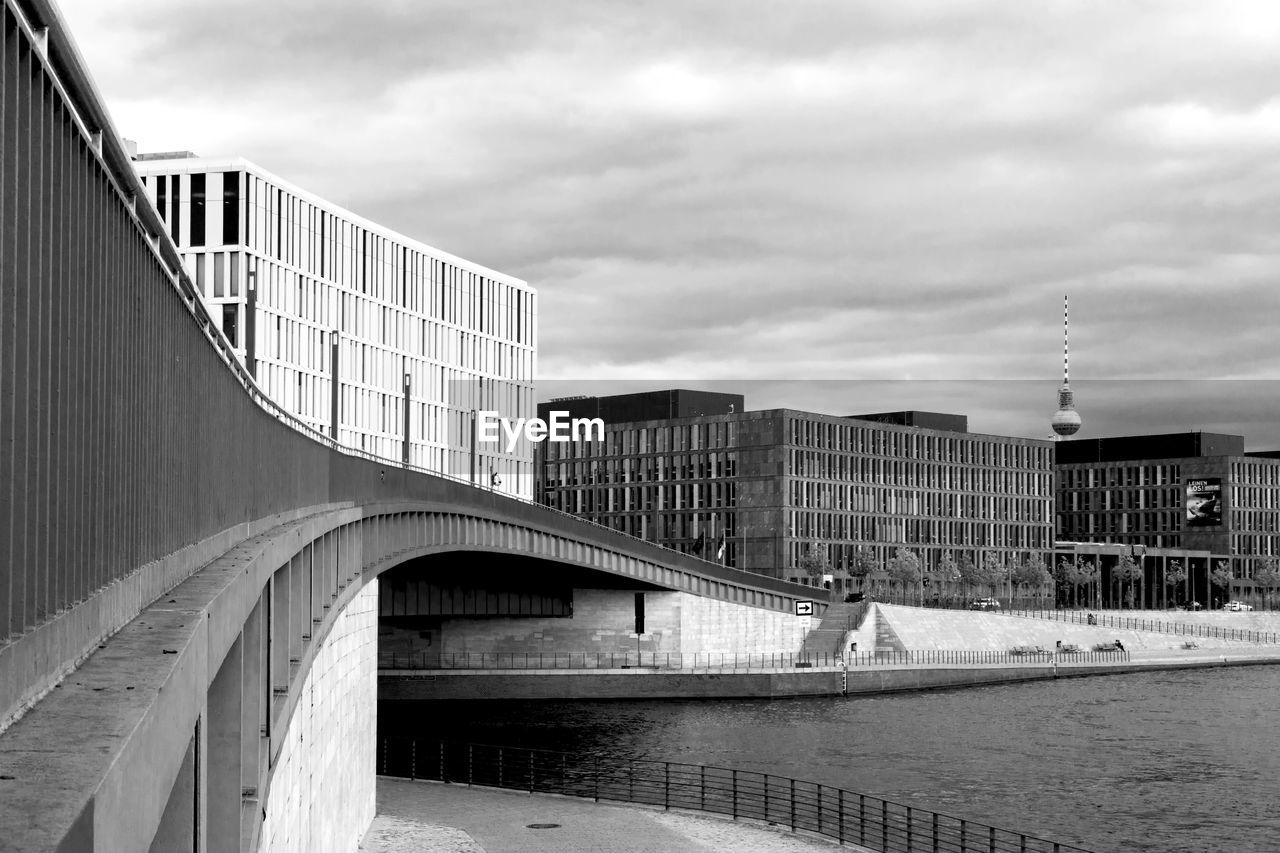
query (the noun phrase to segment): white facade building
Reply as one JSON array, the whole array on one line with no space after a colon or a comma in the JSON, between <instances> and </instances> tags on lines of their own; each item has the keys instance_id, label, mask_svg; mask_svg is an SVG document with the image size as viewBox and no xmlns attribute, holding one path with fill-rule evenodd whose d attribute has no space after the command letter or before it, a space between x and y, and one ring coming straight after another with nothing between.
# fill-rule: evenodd
<instances>
[{"instance_id":1,"label":"white facade building","mask_svg":"<svg viewBox=\"0 0 1280 853\"><path fill-rule=\"evenodd\" d=\"M532 449L523 438L510 454L502 446L474 444L472 422L474 410L496 410L506 417L531 417L535 410L533 380L536 363L537 292L522 281L424 245L300 189L241 158L200 158L184 153L140 156L136 166L210 311L262 389L286 410L347 446L395 460L404 460L406 383L409 421L408 463L531 500L533 489ZM337 354L338 395L334 395L334 354Z\"/></svg>"}]
</instances>

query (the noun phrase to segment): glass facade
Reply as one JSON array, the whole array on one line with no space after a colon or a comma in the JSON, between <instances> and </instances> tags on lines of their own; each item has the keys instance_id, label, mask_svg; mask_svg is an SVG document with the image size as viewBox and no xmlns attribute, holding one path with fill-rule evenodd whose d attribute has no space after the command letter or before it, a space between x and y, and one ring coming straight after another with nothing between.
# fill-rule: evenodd
<instances>
[{"instance_id":1,"label":"glass facade","mask_svg":"<svg viewBox=\"0 0 1280 853\"><path fill-rule=\"evenodd\" d=\"M513 418L533 415L537 304L536 292L522 281L433 249L368 221L293 186L244 160L185 159L140 161L136 164L200 291L240 355L253 366L257 382L270 397L312 427L328 435L332 427L335 365L338 373L338 442L391 459L404 458L405 377L409 377L409 462L415 466L480 483L531 500L533 493L532 449L523 438L511 452L488 446L478 458L471 441L472 410L491 409Z\"/></svg>"},{"instance_id":2,"label":"glass facade","mask_svg":"<svg viewBox=\"0 0 1280 853\"><path fill-rule=\"evenodd\" d=\"M785 410L606 425L605 441L539 445L539 501L636 536L749 570L784 577L793 576L812 543L822 542L833 570L847 567L857 548L867 549L881 566L899 546L914 549L931 570L946 556L980 558L992 550L1004 557L1047 553L1052 547L1051 452L1049 442L906 427Z\"/></svg>"}]
</instances>

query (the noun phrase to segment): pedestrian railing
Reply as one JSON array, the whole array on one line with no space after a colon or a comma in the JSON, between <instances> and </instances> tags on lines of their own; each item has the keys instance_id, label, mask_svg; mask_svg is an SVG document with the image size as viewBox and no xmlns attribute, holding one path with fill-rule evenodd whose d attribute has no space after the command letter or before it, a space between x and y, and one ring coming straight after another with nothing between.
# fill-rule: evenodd
<instances>
[{"instance_id":1,"label":"pedestrian railing","mask_svg":"<svg viewBox=\"0 0 1280 853\"><path fill-rule=\"evenodd\" d=\"M603 669L721 670L798 669L842 666L842 656L833 653L759 654L636 652L533 652L461 653L381 652L378 657L379 669L567 669L580 670Z\"/></svg>"},{"instance_id":2,"label":"pedestrian railing","mask_svg":"<svg viewBox=\"0 0 1280 853\"><path fill-rule=\"evenodd\" d=\"M382 738L378 765L383 775L516 790L708 812L774 824L887 853L1083 853L1083 848L808 781L751 771L701 765L511 747L420 740L411 738Z\"/></svg>"},{"instance_id":3,"label":"pedestrian railing","mask_svg":"<svg viewBox=\"0 0 1280 853\"><path fill-rule=\"evenodd\" d=\"M1126 617L1113 614L1087 611L1046 609L1015 609L1006 611L1008 615L1050 620L1075 624L1104 626L1118 629L1162 633L1178 636L1225 639L1247 642L1273 644L1280 643L1280 633L1242 629L1224 626L1173 622L1141 617Z\"/></svg>"},{"instance_id":4,"label":"pedestrian railing","mask_svg":"<svg viewBox=\"0 0 1280 853\"><path fill-rule=\"evenodd\" d=\"M988 665L1050 663L1113 663L1130 661L1128 653L1122 650L1086 651L1029 650L919 650L852 653L845 655L826 653L792 654L647 653L454 653L443 654L383 652L378 655L378 667L383 670L586 670L619 669L690 671L708 670L727 671L827 669L849 667L939 665Z\"/></svg>"},{"instance_id":5,"label":"pedestrian railing","mask_svg":"<svg viewBox=\"0 0 1280 853\"><path fill-rule=\"evenodd\" d=\"M852 654L847 657L849 667L919 665L976 665L1035 664L1126 663L1130 661L1129 652L1122 650L1096 651L1084 650L1071 652L1050 650L1036 651L941 650L910 650Z\"/></svg>"}]
</instances>

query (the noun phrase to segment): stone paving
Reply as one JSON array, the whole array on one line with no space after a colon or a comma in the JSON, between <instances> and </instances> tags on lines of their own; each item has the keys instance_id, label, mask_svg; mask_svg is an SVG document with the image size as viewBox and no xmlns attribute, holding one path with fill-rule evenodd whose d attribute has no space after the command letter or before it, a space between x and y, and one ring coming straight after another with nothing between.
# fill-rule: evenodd
<instances>
[{"instance_id":1,"label":"stone paving","mask_svg":"<svg viewBox=\"0 0 1280 853\"><path fill-rule=\"evenodd\" d=\"M697 813L664 811L650 807L596 803L583 799L379 777L377 793L377 816L358 849L367 853L594 853L699 853L735 851L754 853L809 853L837 849L863 851L855 845L845 845L764 825ZM547 828L531 828L530 824L557 824Z\"/></svg>"}]
</instances>

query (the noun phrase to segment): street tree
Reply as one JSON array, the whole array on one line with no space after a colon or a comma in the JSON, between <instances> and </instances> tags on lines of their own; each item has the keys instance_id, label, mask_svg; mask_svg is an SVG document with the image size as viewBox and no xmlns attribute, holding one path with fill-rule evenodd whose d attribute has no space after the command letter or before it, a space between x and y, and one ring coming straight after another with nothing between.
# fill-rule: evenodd
<instances>
[{"instance_id":1,"label":"street tree","mask_svg":"<svg viewBox=\"0 0 1280 853\"><path fill-rule=\"evenodd\" d=\"M1280 560L1273 557L1267 559L1254 570L1254 583L1263 591L1264 599L1264 608L1271 610L1271 592L1280 587Z\"/></svg>"},{"instance_id":2,"label":"street tree","mask_svg":"<svg viewBox=\"0 0 1280 853\"><path fill-rule=\"evenodd\" d=\"M826 573L829 565L827 543L815 539L807 548L800 561L800 567L809 577L819 578Z\"/></svg>"},{"instance_id":3,"label":"street tree","mask_svg":"<svg viewBox=\"0 0 1280 853\"><path fill-rule=\"evenodd\" d=\"M886 569L890 578L901 585L904 593L908 590L912 589L919 585L922 578L921 565L919 557L909 549L900 547L896 549L894 555L886 564Z\"/></svg>"},{"instance_id":4,"label":"street tree","mask_svg":"<svg viewBox=\"0 0 1280 853\"><path fill-rule=\"evenodd\" d=\"M1098 563L1092 559L1078 562L1076 584L1087 591L1089 600L1086 606L1091 606L1094 602L1094 592L1100 578L1100 569Z\"/></svg>"},{"instance_id":5,"label":"street tree","mask_svg":"<svg viewBox=\"0 0 1280 853\"><path fill-rule=\"evenodd\" d=\"M1119 559L1113 571L1113 577L1117 585L1125 588L1123 600L1125 606L1132 609L1134 602L1134 583L1142 580L1143 570L1138 561L1132 555L1124 554Z\"/></svg>"},{"instance_id":6,"label":"street tree","mask_svg":"<svg viewBox=\"0 0 1280 853\"><path fill-rule=\"evenodd\" d=\"M1223 602L1230 597L1230 590L1233 574L1228 560L1218 560L1210 573L1210 583L1219 590L1219 595L1214 598Z\"/></svg>"},{"instance_id":7,"label":"street tree","mask_svg":"<svg viewBox=\"0 0 1280 853\"><path fill-rule=\"evenodd\" d=\"M1172 592L1175 605L1179 602L1178 590L1182 588L1186 582L1188 575L1185 565L1181 560L1173 560L1168 565L1165 575L1165 584Z\"/></svg>"}]
</instances>

